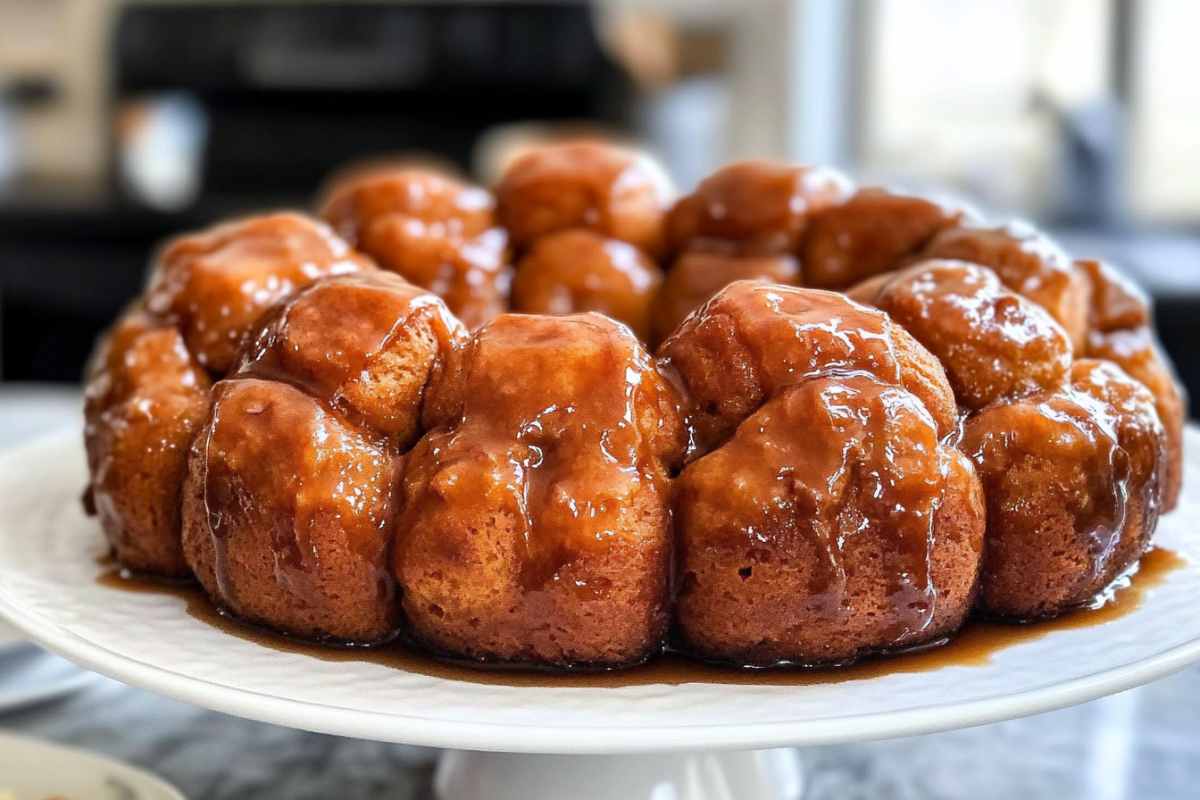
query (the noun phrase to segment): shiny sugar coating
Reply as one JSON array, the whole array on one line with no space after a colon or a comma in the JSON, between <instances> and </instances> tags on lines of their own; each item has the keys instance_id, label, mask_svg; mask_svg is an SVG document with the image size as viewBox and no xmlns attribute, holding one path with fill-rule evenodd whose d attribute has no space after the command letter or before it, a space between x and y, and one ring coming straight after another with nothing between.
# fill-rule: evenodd
<instances>
[{"instance_id":1,"label":"shiny sugar coating","mask_svg":"<svg viewBox=\"0 0 1200 800\"><path fill-rule=\"evenodd\" d=\"M683 253L672 265L653 305L652 317L653 343L661 343L682 323L685 318L732 282L742 280L759 280L766 283L793 285L800 283L800 263L791 255L740 256L735 254L695 250Z\"/></svg>"},{"instance_id":2,"label":"shiny sugar coating","mask_svg":"<svg viewBox=\"0 0 1200 800\"><path fill-rule=\"evenodd\" d=\"M677 372L689 395L689 416L702 452L730 436L743 419L776 393L807 378L831 372L864 372L913 393L924 404L942 435L956 426L957 411L952 391L940 363L887 315L831 292L741 281L729 285L688 318L658 350L666 368Z\"/></svg>"},{"instance_id":3,"label":"shiny sugar coating","mask_svg":"<svg viewBox=\"0 0 1200 800\"><path fill-rule=\"evenodd\" d=\"M435 235L468 239L495 227L494 199L486 189L472 185L436 168L409 165L379 167L356 171L336 181L320 201L320 215L343 237L352 243L361 241L372 226L382 219L397 216L423 224Z\"/></svg>"},{"instance_id":4,"label":"shiny sugar coating","mask_svg":"<svg viewBox=\"0 0 1200 800\"><path fill-rule=\"evenodd\" d=\"M951 447L941 445L937 425L917 396L863 373L818 376L781 389L743 420L726 443L686 467L677 484L676 513L681 584L676 617L687 648L706 657L754 665L839 663L865 654L932 641L957 630L970 608L982 544L983 500L973 468Z\"/></svg>"},{"instance_id":5,"label":"shiny sugar coating","mask_svg":"<svg viewBox=\"0 0 1200 800\"><path fill-rule=\"evenodd\" d=\"M374 268L370 262L355 252L325 224L296 213L277 213L240 219L170 240L157 255L144 299L149 312L176 321L192 354L202 366L218 377L231 368L244 335L270 305L319 278Z\"/></svg>"},{"instance_id":6,"label":"shiny sugar coating","mask_svg":"<svg viewBox=\"0 0 1200 800\"><path fill-rule=\"evenodd\" d=\"M511 278L507 234L496 225L493 198L486 190L462 182L445 173L428 168L398 166L361 171L336 182L322 203L320 215L354 246L373 258L379 265L438 295L468 327L476 327L506 309Z\"/></svg>"},{"instance_id":7,"label":"shiny sugar coating","mask_svg":"<svg viewBox=\"0 0 1200 800\"><path fill-rule=\"evenodd\" d=\"M435 390L427 419L430 429L408 456L402 488L404 510L395 525L394 567L413 634L434 649L474 659L551 664L617 665L639 661L656 651L668 622L671 539L669 471L681 461L686 442L675 391L628 329L597 313L561 317L503 315L477 331Z\"/></svg>"},{"instance_id":8,"label":"shiny sugar coating","mask_svg":"<svg viewBox=\"0 0 1200 800\"><path fill-rule=\"evenodd\" d=\"M319 397L348 418L406 448L420 433L420 421L427 388L453 351L467 339L464 327L436 296L384 271L322 280L295 295L262 320L258 332L250 338L240 358L237 374L273 377L301 386L310 394Z\"/></svg>"},{"instance_id":9,"label":"shiny sugar coating","mask_svg":"<svg viewBox=\"0 0 1200 800\"><path fill-rule=\"evenodd\" d=\"M979 605L989 614L1019 619L1052 616L1086 603L1141 556L1148 545L1161 508L1161 485L1165 463L1165 435L1149 391L1111 363L1085 359L1073 363L1067 383L1061 388L990 406L967 420L960 448L971 457L983 482L988 508L988 524Z\"/></svg>"},{"instance_id":10,"label":"shiny sugar coating","mask_svg":"<svg viewBox=\"0 0 1200 800\"><path fill-rule=\"evenodd\" d=\"M1187 401L1177 376L1155 335L1149 299L1111 266L1092 260L1075 261L1076 270L1089 282L1091 293L1089 327L1083 353L1089 357L1112 361L1150 390L1167 437L1168 457L1163 485L1163 512L1170 511L1177 506L1183 478L1183 433L1187 412Z\"/></svg>"},{"instance_id":11,"label":"shiny sugar coating","mask_svg":"<svg viewBox=\"0 0 1200 800\"><path fill-rule=\"evenodd\" d=\"M187 451L208 410L209 377L187 350L182 335L174 326L134 306L104 336L90 362L85 382L85 439L90 477L88 497L118 560L128 568L163 576L180 577L189 574L180 545L180 489L186 470Z\"/></svg>"},{"instance_id":12,"label":"shiny sugar coating","mask_svg":"<svg viewBox=\"0 0 1200 800\"><path fill-rule=\"evenodd\" d=\"M991 228L974 225L965 225L942 230L920 253L920 258L935 258L967 261L991 268L1005 286L1039 304L1065 329L1077 351L1082 349L1087 327L1088 305L1088 287L1067 256L1055 243L1032 227L1023 223L1012 223L1005 226Z\"/></svg>"},{"instance_id":13,"label":"shiny sugar coating","mask_svg":"<svg viewBox=\"0 0 1200 800\"><path fill-rule=\"evenodd\" d=\"M670 244L674 253L697 249L728 252L731 244L743 255L775 255L795 252L812 214L844 202L851 196L853 189L849 180L834 170L818 167L785 165L767 161L743 161L725 166L700 183L693 193L680 199L671 210L667 225Z\"/></svg>"},{"instance_id":14,"label":"shiny sugar coating","mask_svg":"<svg viewBox=\"0 0 1200 800\"><path fill-rule=\"evenodd\" d=\"M371 643L391 637L400 621L388 559L403 449L417 437L429 384L466 333L437 297L385 272L330 278L300 292L269 315L249 340L235 373L214 388L211 414L193 443L184 493L183 544L189 565L215 603L236 615L301 637Z\"/></svg>"},{"instance_id":15,"label":"shiny sugar coating","mask_svg":"<svg viewBox=\"0 0 1200 800\"><path fill-rule=\"evenodd\" d=\"M581 228L629 243L655 258L663 252L663 219L673 193L669 180L659 165L642 153L622 147L594 141L572 141L544 146L519 157L507 170L496 187L498 219L508 231L517 250L525 251L539 238L563 230Z\"/></svg>"},{"instance_id":16,"label":"shiny sugar coating","mask_svg":"<svg viewBox=\"0 0 1200 800\"><path fill-rule=\"evenodd\" d=\"M859 191L844 203L822 208L811 215L799 251L804 273L804 285L818 288L842 290L872 276L895 269L923 247L940 231L960 222L966 212L925 198L897 193L879 188L867 188Z\"/></svg>"},{"instance_id":17,"label":"shiny sugar coating","mask_svg":"<svg viewBox=\"0 0 1200 800\"><path fill-rule=\"evenodd\" d=\"M662 282L662 272L642 251L622 241L605 237L584 229L570 229L538 238L519 263L512 293L512 311L560 315L590 311L599 312L628 325L639 339L649 339L651 324L651 303Z\"/></svg>"},{"instance_id":18,"label":"shiny sugar coating","mask_svg":"<svg viewBox=\"0 0 1200 800\"><path fill-rule=\"evenodd\" d=\"M941 361L959 404L968 409L979 409L999 399L1022 396L1060 385L1070 366L1073 349L1065 331L1037 304L1005 288L990 269L962 261L929 260L897 272L887 273L850 289L847 296L883 310Z\"/></svg>"}]
</instances>

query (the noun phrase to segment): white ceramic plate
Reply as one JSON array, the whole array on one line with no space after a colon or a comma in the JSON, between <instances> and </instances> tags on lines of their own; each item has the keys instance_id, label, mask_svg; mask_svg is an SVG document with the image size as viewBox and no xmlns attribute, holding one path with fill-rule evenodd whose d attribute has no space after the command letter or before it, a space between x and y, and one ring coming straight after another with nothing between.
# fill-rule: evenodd
<instances>
[{"instance_id":1,"label":"white ceramic plate","mask_svg":"<svg viewBox=\"0 0 1200 800\"><path fill-rule=\"evenodd\" d=\"M1200 615L1195 612L1200 576L1200 432L1188 430L1188 489L1180 508L1160 526L1159 541L1190 560L1148 593L1139 609L1102 625L1065 630L999 651L983 666L948 666L938 670L803 686L740 686L698 683L601 688L526 688L454 681L410 673L373 663L324 661L299 653L281 652L225 633L187 615L181 599L120 591L96 583L97 557L104 549L97 525L82 514L78 498L85 472L78 435L58 436L0 457L0 612L37 642L87 667L122 681L223 712L297 728L377 740L478 750L588 754L762 747L826 743L914 734L985 723L1070 705L1147 682L1200 659Z\"/></svg>"},{"instance_id":2,"label":"white ceramic plate","mask_svg":"<svg viewBox=\"0 0 1200 800\"><path fill-rule=\"evenodd\" d=\"M23 643L19 648L0 653L0 713L11 711L55 698L79 690L98 678L96 674L82 669L68 661L33 645Z\"/></svg>"},{"instance_id":3,"label":"white ceramic plate","mask_svg":"<svg viewBox=\"0 0 1200 800\"><path fill-rule=\"evenodd\" d=\"M183 795L159 779L124 764L83 751L54 745L23 737L0 735L0 796L12 795L17 800L42 800L49 797L84 798L91 800L185 800Z\"/></svg>"}]
</instances>

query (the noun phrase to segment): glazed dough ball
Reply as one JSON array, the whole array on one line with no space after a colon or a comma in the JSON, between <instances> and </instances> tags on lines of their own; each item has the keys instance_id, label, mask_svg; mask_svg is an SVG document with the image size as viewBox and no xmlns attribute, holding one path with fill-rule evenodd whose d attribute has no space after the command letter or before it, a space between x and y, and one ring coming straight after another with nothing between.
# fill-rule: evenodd
<instances>
[{"instance_id":1,"label":"glazed dough ball","mask_svg":"<svg viewBox=\"0 0 1200 800\"><path fill-rule=\"evenodd\" d=\"M938 427L920 400L905 390L862 373L814 377L781 389L744 420L725 444L689 465L679 478L676 503L681 589L677 603L678 626L688 649L705 657L752 665L840 663L867 654L936 640L958 629L970 609L978 573L985 519L982 492L972 467L955 449L940 444Z\"/></svg>"},{"instance_id":2,"label":"glazed dough ball","mask_svg":"<svg viewBox=\"0 0 1200 800\"><path fill-rule=\"evenodd\" d=\"M180 490L186 470L187 449L208 410L210 379L189 353L177 328L135 307L120 319L101 341L89 365L85 389L85 442L91 479L87 495L119 562L127 568L160 576L183 577L189 573L180 544Z\"/></svg>"},{"instance_id":3,"label":"glazed dough ball","mask_svg":"<svg viewBox=\"0 0 1200 800\"><path fill-rule=\"evenodd\" d=\"M1077 352L1082 352L1087 326L1088 304L1088 285L1074 268L1070 260L1056 244L1030 226L1022 223L1014 223L1003 227L991 228L968 226L948 228L937 235L924 250L920 257L959 260L975 263L993 269L1005 286L1039 304L1066 330Z\"/></svg>"},{"instance_id":4,"label":"glazed dough ball","mask_svg":"<svg viewBox=\"0 0 1200 800\"><path fill-rule=\"evenodd\" d=\"M400 217L420 225L431 235L463 239L474 237L495 227L494 201L488 190L462 182L448 173L429 167L399 165L354 172L335 182L320 204L320 214L346 241L358 242L369 235L369 230L385 218ZM399 265L377 257L382 266L398 271Z\"/></svg>"},{"instance_id":5,"label":"glazed dough ball","mask_svg":"<svg viewBox=\"0 0 1200 800\"><path fill-rule=\"evenodd\" d=\"M1088 285L1090 301L1087 317L1089 331L1108 332L1139 327L1152 324L1150 301L1143 291L1115 269L1101 261L1090 259L1079 259L1074 262L1074 267Z\"/></svg>"},{"instance_id":6,"label":"glazed dough ball","mask_svg":"<svg viewBox=\"0 0 1200 800\"><path fill-rule=\"evenodd\" d=\"M800 282L800 265L794 257L787 255L761 256L743 256L702 251L690 251L681 255L672 266L654 302L653 313L653 342L662 342L682 323L684 319L730 283L740 280L760 280L767 283L794 285Z\"/></svg>"},{"instance_id":7,"label":"glazed dough ball","mask_svg":"<svg viewBox=\"0 0 1200 800\"><path fill-rule=\"evenodd\" d=\"M300 637L362 643L383 641L393 634L401 620L388 560L403 447L416 437L428 386L467 334L439 298L386 272L330 278L308 287L278 307L251 338L235 374L215 386L211 413L192 446L184 494L183 543L186 560L215 603L240 617Z\"/></svg>"},{"instance_id":8,"label":"glazed dough ball","mask_svg":"<svg viewBox=\"0 0 1200 800\"><path fill-rule=\"evenodd\" d=\"M939 361L884 313L856 303L837 293L742 281L727 286L681 326L658 350L666 368L677 371L689 397L690 417L701 452L728 437L747 416L782 389L812 376L834 372L864 372L913 393L925 406L943 435L956 427L957 411L952 391Z\"/></svg>"},{"instance_id":9,"label":"glazed dough ball","mask_svg":"<svg viewBox=\"0 0 1200 800\"><path fill-rule=\"evenodd\" d=\"M986 541L979 605L987 613L1017 620L1057 615L1089 601L1144 553L1157 520L1166 450L1165 436L1149 391L1111 363L1086 359L1073 364L1067 386L1027 398L992 405L967 420L961 448L973 461L982 480L988 509Z\"/></svg>"},{"instance_id":10,"label":"glazed dough ball","mask_svg":"<svg viewBox=\"0 0 1200 800\"><path fill-rule=\"evenodd\" d=\"M183 543L189 564L215 604L241 618L308 639L369 643L388 639L400 623L392 584L386 572L387 530L393 517L392 492L398 461L385 447L324 408L318 400L285 383L246 378L224 381L214 389L213 416L194 442L185 492Z\"/></svg>"},{"instance_id":11,"label":"glazed dough ball","mask_svg":"<svg viewBox=\"0 0 1200 800\"><path fill-rule=\"evenodd\" d=\"M1114 269L1097 260L1076 261L1076 268L1089 282L1092 299L1089 316L1089 329L1084 350L1087 356L1112 361L1150 390L1167 437L1168 456L1163 487L1163 511L1170 511L1177 506L1183 478L1183 435L1187 412L1187 402L1184 390L1169 359L1163 351L1154 332L1150 303L1144 294Z\"/></svg>"},{"instance_id":12,"label":"glazed dough ball","mask_svg":"<svg viewBox=\"0 0 1200 800\"><path fill-rule=\"evenodd\" d=\"M979 409L999 399L1023 396L1060 385L1072 361L1072 347L1065 331L1040 306L1004 288L995 274L987 268L961 261L930 260L919 263L900 272L888 273L849 290L850 297L885 311L941 361L959 404L969 409Z\"/></svg>"},{"instance_id":13,"label":"glazed dough ball","mask_svg":"<svg viewBox=\"0 0 1200 800\"><path fill-rule=\"evenodd\" d=\"M675 393L628 329L597 313L561 317L502 315L475 333L435 395L429 421L431 429L409 455L403 481L404 511L395 527L394 566L413 635L436 650L473 659L557 665L586 664L612 666L637 662L655 652L668 625L671 538L669 470L681 460L685 441Z\"/></svg>"},{"instance_id":14,"label":"glazed dough ball","mask_svg":"<svg viewBox=\"0 0 1200 800\"><path fill-rule=\"evenodd\" d=\"M230 369L246 332L270 305L320 277L362 271L373 266L324 224L295 213L276 213L241 219L173 239L157 254L146 294L146 307L153 314L176 321L194 358L211 373L219 376Z\"/></svg>"},{"instance_id":15,"label":"glazed dough ball","mask_svg":"<svg viewBox=\"0 0 1200 800\"><path fill-rule=\"evenodd\" d=\"M539 238L519 263L512 293L512 311L560 315L586 311L599 312L628 325L639 339L646 340L650 335L651 303L662 281L661 271L643 252L625 242L604 237L584 229L569 229Z\"/></svg>"},{"instance_id":16,"label":"glazed dough ball","mask_svg":"<svg viewBox=\"0 0 1200 800\"><path fill-rule=\"evenodd\" d=\"M928 243L936 233L961 221L965 212L924 198L894 193L880 188L867 188L859 191L845 203L829 206L811 214L800 251L805 285L825 289L841 290L871 276L894 269Z\"/></svg>"},{"instance_id":17,"label":"glazed dough ball","mask_svg":"<svg viewBox=\"0 0 1200 800\"><path fill-rule=\"evenodd\" d=\"M383 267L438 295L472 329L505 310L511 279L505 232L496 226L492 196L484 189L466 184L436 170L395 166L352 175L335 185L322 205L321 214L339 233Z\"/></svg>"},{"instance_id":18,"label":"glazed dough ball","mask_svg":"<svg viewBox=\"0 0 1200 800\"><path fill-rule=\"evenodd\" d=\"M1149 389L1166 436L1167 453L1163 486L1163 511L1169 511L1177 507L1183 479L1183 435L1187 412L1186 395L1168 359L1162 351L1152 328L1147 325L1136 328L1106 332L1094 332L1089 335L1086 352L1089 357L1111 362Z\"/></svg>"},{"instance_id":19,"label":"glazed dough ball","mask_svg":"<svg viewBox=\"0 0 1200 800\"><path fill-rule=\"evenodd\" d=\"M462 325L436 296L391 273L375 272L323 280L309 287L282 304L264 320L240 359L238 374L284 375L334 406L341 413L404 447L416 440L426 389L453 349L467 340Z\"/></svg>"},{"instance_id":20,"label":"glazed dough ball","mask_svg":"<svg viewBox=\"0 0 1200 800\"><path fill-rule=\"evenodd\" d=\"M691 249L728 249L723 243L736 242L745 255L774 255L795 252L811 216L823 208L845 202L853 191L851 182L837 171L818 167L785 165L766 161L744 161L725 166L701 182L693 193L680 199L671 210L668 221L668 233L673 252L682 252Z\"/></svg>"},{"instance_id":21,"label":"glazed dough ball","mask_svg":"<svg viewBox=\"0 0 1200 800\"><path fill-rule=\"evenodd\" d=\"M663 217L672 195L670 183L661 167L646 155L619 146L591 141L573 141L536 148L518 159L509 167L496 188L498 216L518 250L524 251L539 238L555 232L575 228L583 228L630 244L657 258L663 250Z\"/></svg>"}]
</instances>

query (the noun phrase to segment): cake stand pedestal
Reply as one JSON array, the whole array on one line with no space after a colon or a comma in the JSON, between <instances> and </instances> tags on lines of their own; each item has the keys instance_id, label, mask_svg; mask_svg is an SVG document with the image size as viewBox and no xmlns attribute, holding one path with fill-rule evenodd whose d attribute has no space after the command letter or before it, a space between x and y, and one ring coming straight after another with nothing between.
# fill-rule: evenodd
<instances>
[{"instance_id":1,"label":"cake stand pedestal","mask_svg":"<svg viewBox=\"0 0 1200 800\"><path fill-rule=\"evenodd\" d=\"M773 749L914 735L994 722L1072 705L1144 684L1200 660L1200 617L1194 610L1200 592L1200 432L1186 432L1187 472L1180 508L1160 523L1156 542L1178 554L1183 563L1141 594L1140 606L1102 624L1061 630L996 651L986 662L801 685L707 683L702 680L606 687L500 685L415 672L379 663L320 657L324 654L278 649L223 631L190 614L183 598L120 590L100 581L105 544L96 523L83 515L77 496L86 476L79 433L75 430L0 456L0 614L45 648L119 681L227 714L328 734L446 749L436 780L443 800L545 800L566 797L633 800L781 800L802 795L802 773L794 751Z\"/></svg>"},{"instance_id":2,"label":"cake stand pedestal","mask_svg":"<svg viewBox=\"0 0 1200 800\"><path fill-rule=\"evenodd\" d=\"M803 773L797 750L784 748L747 751L601 756L529 755L453 750L442 754L434 782L439 800L559 800L576 797L591 800L797 800L803 796Z\"/></svg>"}]
</instances>

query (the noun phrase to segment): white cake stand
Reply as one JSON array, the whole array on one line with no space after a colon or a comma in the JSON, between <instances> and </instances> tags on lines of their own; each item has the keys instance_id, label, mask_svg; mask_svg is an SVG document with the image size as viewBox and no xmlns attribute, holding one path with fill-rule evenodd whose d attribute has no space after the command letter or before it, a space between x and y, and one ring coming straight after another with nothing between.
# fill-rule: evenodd
<instances>
[{"instance_id":1,"label":"white cake stand","mask_svg":"<svg viewBox=\"0 0 1200 800\"><path fill-rule=\"evenodd\" d=\"M1200 461L1190 462L1182 507L1160 525L1158 541L1189 561L1147 592L1136 610L1100 625L1063 630L1000 650L985 664L799 686L688 683L599 688L490 685L419 674L364 661L329 661L235 637L186 614L184 601L169 596L121 591L96 583L104 546L96 523L83 515L78 499L85 474L79 437L72 431L0 457L0 614L50 650L118 680L222 712L291 727L345 736L450 749L438 769L437 788L444 800L573 797L633 800L798 797L802 778L793 750L770 749L911 735L987 723L1067 706L1148 682L1200 660L1200 532ZM1187 433L1189 452L1200 455L1200 432Z\"/></svg>"}]
</instances>

